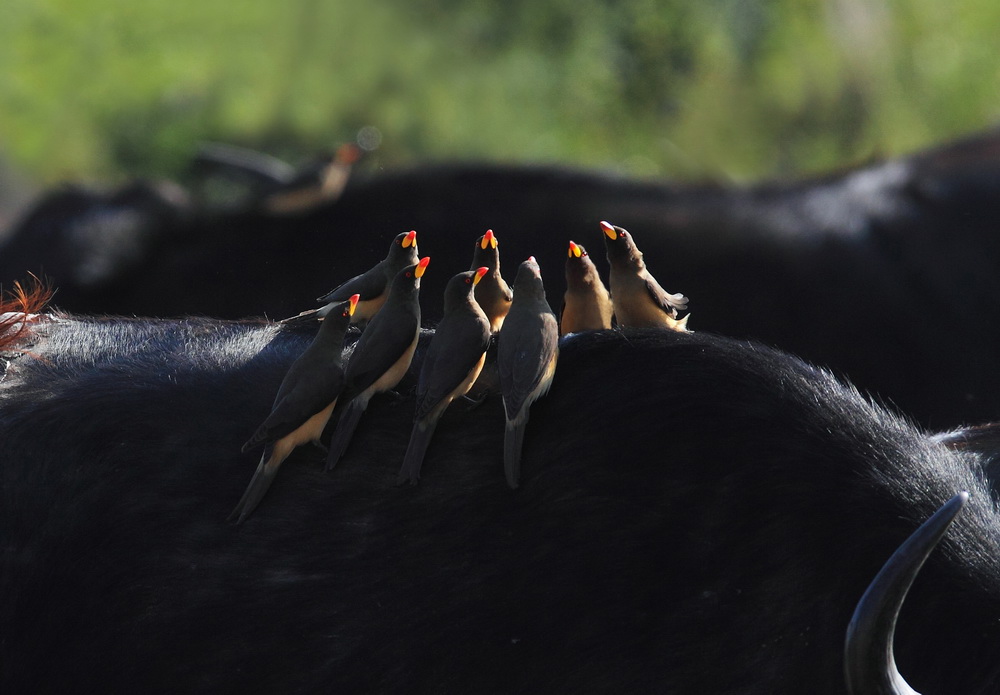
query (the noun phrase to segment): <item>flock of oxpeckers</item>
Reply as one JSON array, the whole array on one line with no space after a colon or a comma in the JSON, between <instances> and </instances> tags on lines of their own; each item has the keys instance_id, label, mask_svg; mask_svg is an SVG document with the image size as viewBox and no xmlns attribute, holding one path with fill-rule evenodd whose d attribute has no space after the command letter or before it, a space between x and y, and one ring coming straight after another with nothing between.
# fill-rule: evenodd
<instances>
[{"instance_id":1,"label":"flock of oxpeckers","mask_svg":"<svg viewBox=\"0 0 1000 695\"><path fill-rule=\"evenodd\" d=\"M607 222L600 222L610 267L609 292L583 246L570 241L565 271L567 287L560 321L547 302L538 264L532 256L520 264L512 289L501 276L497 240L491 229L477 240L471 269L453 276L445 288L443 316L429 345L418 380L413 428L397 482L417 484L424 456L441 416L453 400L467 395L482 371L491 342L497 340L497 366L505 411L504 470L509 486L518 487L523 438L531 404L548 392L556 370L559 335L612 328L613 317L618 327L652 326L685 332L689 314L678 318L689 302L684 295L665 292L646 268L641 254L628 231ZM289 369L280 386L270 414L242 447L245 452L263 443L264 450L254 476L230 517L241 523L263 499L281 464L297 446L311 442L321 447L320 438L330 420L337 423L327 451L326 470L332 469L344 454L372 396L394 389L408 371L420 336L419 284L431 258L419 258L415 230L395 236L385 259L317 300L321 306L285 320L281 323L321 322L316 338ZM365 327L345 368L342 355L346 332L352 322Z\"/></svg>"}]
</instances>

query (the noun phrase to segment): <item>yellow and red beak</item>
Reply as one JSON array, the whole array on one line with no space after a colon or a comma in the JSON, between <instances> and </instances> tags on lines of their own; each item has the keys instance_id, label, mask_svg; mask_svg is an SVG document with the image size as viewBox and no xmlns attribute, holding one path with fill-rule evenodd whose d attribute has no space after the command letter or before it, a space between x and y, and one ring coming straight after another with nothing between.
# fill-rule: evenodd
<instances>
[{"instance_id":1,"label":"yellow and red beak","mask_svg":"<svg viewBox=\"0 0 1000 695\"><path fill-rule=\"evenodd\" d=\"M477 285L480 281L489 271L489 267L481 267L477 269L475 276L473 280L473 286Z\"/></svg>"},{"instance_id":2,"label":"yellow and red beak","mask_svg":"<svg viewBox=\"0 0 1000 695\"><path fill-rule=\"evenodd\" d=\"M415 278L421 278L425 272L428 265L430 261L430 256L422 258L418 263L415 272Z\"/></svg>"},{"instance_id":3,"label":"yellow and red beak","mask_svg":"<svg viewBox=\"0 0 1000 695\"><path fill-rule=\"evenodd\" d=\"M352 316L354 315L357 305L360 299L360 294L353 294L349 299L350 304L349 309L349 315Z\"/></svg>"},{"instance_id":4,"label":"yellow and red beak","mask_svg":"<svg viewBox=\"0 0 1000 695\"><path fill-rule=\"evenodd\" d=\"M416 230L411 230L404 238L401 244L403 248L407 248L416 243Z\"/></svg>"},{"instance_id":5,"label":"yellow and red beak","mask_svg":"<svg viewBox=\"0 0 1000 695\"><path fill-rule=\"evenodd\" d=\"M481 248L485 250L488 245L492 248L496 249L497 245L497 241L493 231L490 229L486 231L486 232L482 238L481 244Z\"/></svg>"},{"instance_id":6,"label":"yellow and red beak","mask_svg":"<svg viewBox=\"0 0 1000 695\"><path fill-rule=\"evenodd\" d=\"M581 248L572 241L569 241L568 257L573 258L573 257L580 258L582 254Z\"/></svg>"},{"instance_id":7,"label":"yellow and red beak","mask_svg":"<svg viewBox=\"0 0 1000 695\"><path fill-rule=\"evenodd\" d=\"M613 225L606 221L601 221L600 224L602 231L607 235L610 240L617 240L618 234Z\"/></svg>"}]
</instances>

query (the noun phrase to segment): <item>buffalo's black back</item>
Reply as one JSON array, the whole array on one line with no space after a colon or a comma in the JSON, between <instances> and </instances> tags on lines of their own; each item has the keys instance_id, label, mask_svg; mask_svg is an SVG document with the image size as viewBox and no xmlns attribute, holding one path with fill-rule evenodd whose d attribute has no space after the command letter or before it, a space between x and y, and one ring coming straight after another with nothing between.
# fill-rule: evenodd
<instances>
[{"instance_id":1,"label":"buffalo's black back","mask_svg":"<svg viewBox=\"0 0 1000 695\"><path fill-rule=\"evenodd\" d=\"M322 473L322 452L297 449L256 514L240 527L224 522L257 458L238 453L246 433L265 416L286 368L308 343L308 336L268 326L204 322L63 321L47 327L29 355L14 358L0 387L0 524L4 540L0 584L0 688L5 692L85 691L152 692L509 692L842 693L841 649L853 606L893 548L958 488L972 491L970 506L918 579L901 619L896 651L904 675L922 693L994 692L997 685L998 546L995 512L972 456L947 451L821 372L769 349L698 333L646 332L588 334L562 341L559 369L549 396L534 406L526 437L521 489L508 491L502 472L503 409L496 396L471 412L457 406L444 414L417 488L393 486L410 430L412 400L373 399L349 454L332 475Z\"/></svg>"}]
</instances>

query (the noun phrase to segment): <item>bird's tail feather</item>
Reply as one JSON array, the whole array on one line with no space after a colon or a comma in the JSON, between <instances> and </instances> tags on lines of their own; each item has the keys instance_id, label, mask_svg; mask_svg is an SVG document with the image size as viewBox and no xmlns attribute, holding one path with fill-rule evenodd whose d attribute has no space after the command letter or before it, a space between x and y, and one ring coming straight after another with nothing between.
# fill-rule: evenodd
<instances>
[{"instance_id":1,"label":"bird's tail feather","mask_svg":"<svg viewBox=\"0 0 1000 695\"><path fill-rule=\"evenodd\" d=\"M397 477L397 485L401 485L408 481L415 486L419 480L421 467L428 447L437 425L437 419L424 422L415 422L401 468Z\"/></svg>"},{"instance_id":2,"label":"bird's tail feather","mask_svg":"<svg viewBox=\"0 0 1000 695\"><path fill-rule=\"evenodd\" d=\"M361 397L352 400L341 415L338 421L329 446L325 470L330 471L335 467L346 451L363 414L367 406L367 400L361 403Z\"/></svg>"},{"instance_id":3,"label":"bird's tail feather","mask_svg":"<svg viewBox=\"0 0 1000 695\"><path fill-rule=\"evenodd\" d=\"M524 434L528 420L527 407L513 420L507 420L504 442L504 465L506 478L509 486L513 489L518 488L520 475L520 463L523 445Z\"/></svg>"},{"instance_id":4,"label":"bird's tail feather","mask_svg":"<svg viewBox=\"0 0 1000 695\"><path fill-rule=\"evenodd\" d=\"M315 302L322 304L333 302L337 293L339 287L321 296L316 298Z\"/></svg>"},{"instance_id":5,"label":"bird's tail feather","mask_svg":"<svg viewBox=\"0 0 1000 695\"><path fill-rule=\"evenodd\" d=\"M267 438L267 433L264 427L262 426L244 443L241 449L241 453L246 453L258 445Z\"/></svg>"},{"instance_id":6,"label":"bird's tail feather","mask_svg":"<svg viewBox=\"0 0 1000 695\"><path fill-rule=\"evenodd\" d=\"M285 325L304 326L312 324L316 326L318 321L326 316L322 310L327 307L322 307L318 309L305 310L294 316L288 317L279 321L280 324Z\"/></svg>"},{"instance_id":7,"label":"bird's tail feather","mask_svg":"<svg viewBox=\"0 0 1000 695\"><path fill-rule=\"evenodd\" d=\"M252 478L243 495L227 520L232 522L235 518L237 524L241 523L253 512L265 495L272 483L283 459L272 457L273 447L268 445L263 453L258 466Z\"/></svg>"}]
</instances>

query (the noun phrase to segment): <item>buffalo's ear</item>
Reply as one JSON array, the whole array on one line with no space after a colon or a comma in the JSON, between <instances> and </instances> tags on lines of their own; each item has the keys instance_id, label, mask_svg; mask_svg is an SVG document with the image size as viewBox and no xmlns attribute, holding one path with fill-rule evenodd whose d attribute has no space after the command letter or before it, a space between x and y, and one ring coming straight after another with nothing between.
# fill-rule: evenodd
<instances>
[{"instance_id":1,"label":"buffalo's ear","mask_svg":"<svg viewBox=\"0 0 1000 695\"><path fill-rule=\"evenodd\" d=\"M847 630L845 649L845 673L849 694L854 695L918 695L906 682L898 672L893 653L893 639L898 614L907 593L921 567L968 499L968 493L963 491L954 496L916 530L892 555L869 586L859 602Z\"/></svg>"}]
</instances>

